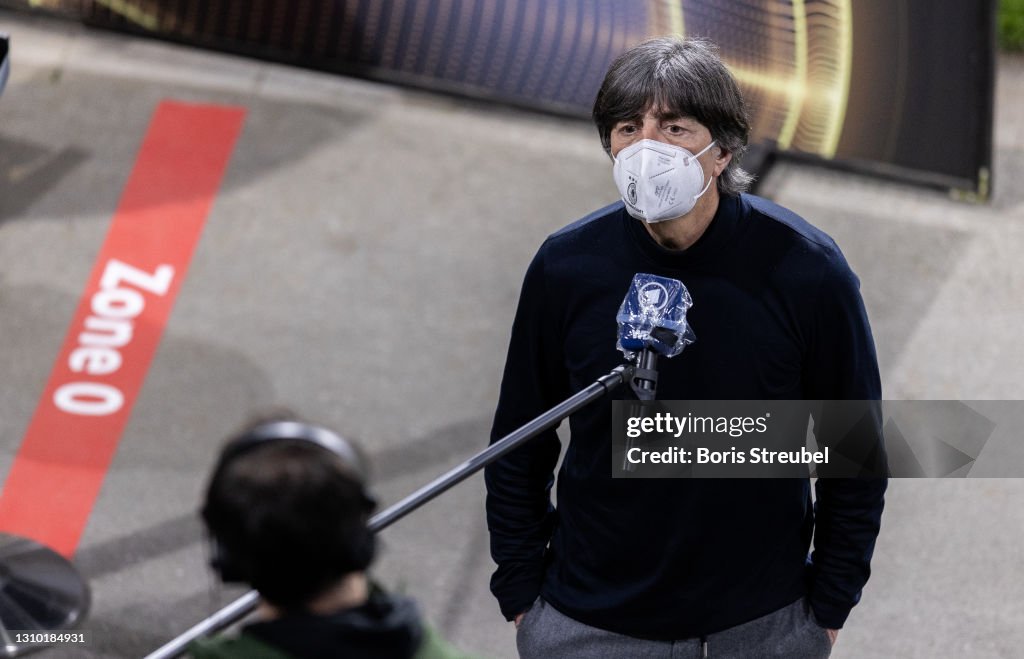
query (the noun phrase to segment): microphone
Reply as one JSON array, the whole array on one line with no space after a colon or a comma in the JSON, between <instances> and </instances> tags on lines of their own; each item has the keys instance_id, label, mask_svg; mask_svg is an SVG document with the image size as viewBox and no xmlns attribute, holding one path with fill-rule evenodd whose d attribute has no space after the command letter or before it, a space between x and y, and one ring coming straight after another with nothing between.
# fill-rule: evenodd
<instances>
[{"instance_id":1,"label":"microphone","mask_svg":"<svg viewBox=\"0 0 1024 659\"><path fill-rule=\"evenodd\" d=\"M686 321L686 313L692 305L692 299L684 284L679 280L643 273L636 273L616 317L618 324L617 348L634 364L631 386L640 400L654 400L657 386L657 361L659 356L670 358L677 356L688 345L697 339Z\"/></svg>"}]
</instances>

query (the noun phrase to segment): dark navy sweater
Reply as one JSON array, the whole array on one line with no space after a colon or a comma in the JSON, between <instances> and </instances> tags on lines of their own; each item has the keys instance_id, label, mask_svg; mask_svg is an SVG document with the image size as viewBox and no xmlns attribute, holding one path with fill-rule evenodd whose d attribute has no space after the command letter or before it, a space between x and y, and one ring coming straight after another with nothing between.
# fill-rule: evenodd
<instances>
[{"instance_id":1,"label":"dark navy sweater","mask_svg":"<svg viewBox=\"0 0 1024 659\"><path fill-rule=\"evenodd\" d=\"M498 566L490 584L507 619L527 609L539 595L562 613L588 625L641 638L676 640L713 633L765 615L807 595L821 626L841 628L865 584L883 507L885 479L818 479L816 511L812 508L808 479L611 479L611 402L607 398L570 417L571 438L558 476L557 511L549 498L561 445L553 429L489 467L485 473L492 556ZM664 249L617 202L549 236L527 270L516 315L491 438L496 440L623 363L616 349L616 312L637 271L681 279L695 302L687 316L698 340L675 359L660 362L658 399L837 399L876 400L881 393L873 341L856 278L832 239L793 213L756 196L723 197L712 223L696 243L683 252ZM816 523L814 554L807 560ZM631 397L625 387L615 397Z\"/></svg>"}]
</instances>

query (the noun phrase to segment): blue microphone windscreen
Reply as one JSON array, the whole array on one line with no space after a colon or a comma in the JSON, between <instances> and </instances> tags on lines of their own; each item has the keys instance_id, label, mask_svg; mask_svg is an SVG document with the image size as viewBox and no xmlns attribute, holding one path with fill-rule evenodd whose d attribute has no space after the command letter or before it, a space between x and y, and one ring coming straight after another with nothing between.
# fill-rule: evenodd
<instances>
[{"instance_id":1,"label":"blue microphone windscreen","mask_svg":"<svg viewBox=\"0 0 1024 659\"><path fill-rule=\"evenodd\" d=\"M617 315L618 329L617 348L630 358L638 351L648 347L667 357L674 357L696 339L686 320L686 312L692 305L692 299L684 284L679 280L638 272L634 277ZM676 340L668 341L651 336L651 331L657 327L667 329Z\"/></svg>"}]
</instances>

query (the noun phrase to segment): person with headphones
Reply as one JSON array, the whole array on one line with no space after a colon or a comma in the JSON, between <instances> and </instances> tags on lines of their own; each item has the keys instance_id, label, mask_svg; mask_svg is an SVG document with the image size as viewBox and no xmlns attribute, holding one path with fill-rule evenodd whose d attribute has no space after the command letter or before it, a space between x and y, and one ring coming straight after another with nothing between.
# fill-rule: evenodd
<instances>
[{"instance_id":1,"label":"person with headphones","mask_svg":"<svg viewBox=\"0 0 1024 659\"><path fill-rule=\"evenodd\" d=\"M366 525L376 503L366 488L366 469L356 446L328 429L291 419L282 418L252 424L228 441L213 471L200 513L211 540L211 564L223 582L249 583L262 597L257 619L234 637L222 636L192 644L190 654L198 659L307 659L333 657L387 659L445 659L462 657L423 623L414 601L389 594L372 582L366 572L374 558L375 538Z\"/></svg>"}]
</instances>

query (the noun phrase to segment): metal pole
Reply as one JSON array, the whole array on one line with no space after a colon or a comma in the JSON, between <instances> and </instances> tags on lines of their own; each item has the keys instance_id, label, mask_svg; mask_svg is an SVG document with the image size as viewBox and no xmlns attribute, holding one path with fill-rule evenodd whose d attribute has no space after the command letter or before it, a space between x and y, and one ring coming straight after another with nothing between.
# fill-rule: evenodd
<instances>
[{"instance_id":1,"label":"metal pole","mask_svg":"<svg viewBox=\"0 0 1024 659\"><path fill-rule=\"evenodd\" d=\"M526 442L542 432L555 426L563 419L602 397L632 377L632 367L624 365L616 368L576 394L526 424L395 504L375 515L367 523L371 531L378 532ZM221 630L242 619L257 607L259 596L256 591L250 591L205 620L196 625L145 657L145 659L171 659L184 653L189 643L200 637Z\"/></svg>"},{"instance_id":2,"label":"metal pole","mask_svg":"<svg viewBox=\"0 0 1024 659\"><path fill-rule=\"evenodd\" d=\"M378 531L388 526L491 463L513 450L542 432L555 426L563 419L598 399L625 381L626 366L620 366L568 399L519 428L479 453L370 519L367 526L373 531Z\"/></svg>"},{"instance_id":3,"label":"metal pole","mask_svg":"<svg viewBox=\"0 0 1024 659\"><path fill-rule=\"evenodd\" d=\"M194 640L225 628L243 618L256 608L260 599L257 591L251 590L211 616L197 624L147 656L146 659L167 659L181 656L186 650L188 645Z\"/></svg>"}]
</instances>

